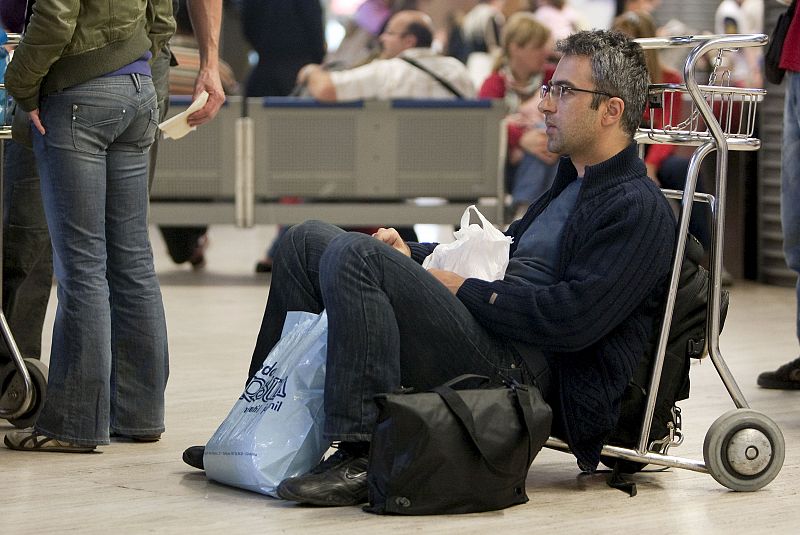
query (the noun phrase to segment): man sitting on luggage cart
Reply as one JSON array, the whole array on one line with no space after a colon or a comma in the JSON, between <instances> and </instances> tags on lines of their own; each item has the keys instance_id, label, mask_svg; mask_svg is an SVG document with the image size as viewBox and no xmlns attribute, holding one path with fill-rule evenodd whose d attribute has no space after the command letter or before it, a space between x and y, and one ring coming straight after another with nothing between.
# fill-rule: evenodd
<instances>
[{"instance_id":1,"label":"man sitting on luggage cart","mask_svg":"<svg viewBox=\"0 0 800 535\"><path fill-rule=\"evenodd\" d=\"M326 223L310 221L292 228L279 244L267 306L250 367L251 376L278 340L287 310L327 311L329 324L324 436L337 444L339 450L308 473L282 482L277 492L285 499L317 505L356 505L367 499L366 470L370 436L377 415L372 396L407 386L422 392L465 372L493 376L517 372L540 387L555 413L553 433L566 440L584 472L597 468L603 441L618 420L620 400L641 356L649 351L662 315L676 232L673 214L662 193L649 179L632 138L645 107L648 77L642 49L620 33L601 31L575 33L557 45L562 56L551 82L542 87L541 111L545 114L549 150L563 155L553 188L530 207L522 219L514 222L505 234L513 237L508 268L504 280L486 281L420 266L435 244L405 243L394 229L380 229L373 237L344 231ZM184 461L202 467L202 446L186 450Z\"/></svg>"}]
</instances>

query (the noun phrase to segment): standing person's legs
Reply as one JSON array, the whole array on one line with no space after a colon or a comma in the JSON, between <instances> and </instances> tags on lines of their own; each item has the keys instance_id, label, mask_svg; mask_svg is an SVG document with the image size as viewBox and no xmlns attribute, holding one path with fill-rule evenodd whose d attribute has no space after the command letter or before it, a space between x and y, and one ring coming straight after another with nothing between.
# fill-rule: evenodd
<instances>
[{"instance_id":1,"label":"standing person's legs","mask_svg":"<svg viewBox=\"0 0 800 535\"><path fill-rule=\"evenodd\" d=\"M38 433L74 444L90 446L109 443L108 411L111 358L111 324L106 266L105 202L106 196L106 149L124 118L116 102L109 104L100 84L95 80L46 97L39 110L48 134L33 133L34 148L41 177L42 195L53 246L55 275L58 283L58 305L54 324L47 397L35 427Z\"/></svg>"},{"instance_id":2,"label":"standing person's legs","mask_svg":"<svg viewBox=\"0 0 800 535\"><path fill-rule=\"evenodd\" d=\"M41 198L39 175L32 150L8 139L4 146L3 276L3 309L16 342L23 357L40 358L43 325L52 284L52 250ZM0 343L0 367L9 361L7 348Z\"/></svg>"},{"instance_id":3,"label":"standing person's legs","mask_svg":"<svg viewBox=\"0 0 800 535\"><path fill-rule=\"evenodd\" d=\"M169 85L168 76L171 59L171 52L165 47L156 56L153 60L151 66L152 80L155 88L159 113L158 118L158 123L162 122L168 113L169 103ZM148 181L148 191L152 190L152 186L154 181L158 150L159 141L162 135L158 131L149 152Z\"/></svg>"},{"instance_id":4,"label":"standing person's legs","mask_svg":"<svg viewBox=\"0 0 800 535\"><path fill-rule=\"evenodd\" d=\"M168 374L167 332L160 288L155 272L147 222L148 189L147 184L148 150L157 131L158 111L154 89L149 77L128 78L122 97L137 104L128 106L130 123L107 149L106 242L108 251L107 274L110 292L111 320L110 430L114 434L135 438L156 439L164 430L164 395Z\"/></svg>"},{"instance_id":5,"label":"standing person's legs","mask_svg":"<svg viewBox=\"0 0 800 535\"><path fill-rule=\"evenodd\" d=\"M178 226L162 226L159 227L171 258L175 263L179 264L189 261L194 267L201 267L205 264L204 253L206 242L205 237L207 226L194 227ZM169 69L172 56L168 48L163 48L156 57L151 64L152 80L156 90L158 109L158 123L162 122L168 113L169 105ZM148 181L148 191L152 191L155 175L160 135L158 131L149 152Z\"/></svg>"},{"instance_id":6,"label":"standing person's legs","mask_svg":"<svg viewBox=\"0 0 800 535\"><path fill-rule=\"evenodd\" d=\"M800 274L800 73L790 71L786 72L786 83L785 108L783 129L781 180L781 218L783 233L783 247L787 264L795 273ZM776 370L759 374L758 383L761 387L781 389L800 389L800 357ZM796 334L800 340L800 280L798 280L797 291L797 319Z\"/></svg>"}]
</instances>

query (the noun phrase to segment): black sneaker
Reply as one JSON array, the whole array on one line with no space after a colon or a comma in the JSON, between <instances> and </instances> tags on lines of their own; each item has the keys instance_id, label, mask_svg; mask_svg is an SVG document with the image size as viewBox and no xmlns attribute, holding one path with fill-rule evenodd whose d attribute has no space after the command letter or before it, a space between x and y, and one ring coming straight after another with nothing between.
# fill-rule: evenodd
<instances>
[{"instance_id":1,"label":"black sneaker","mask_svg":"<svg viewBox=\"0 0 800 535\"><path fill-rule=\"evenodd\" d=\"M204 454L205 446L193 446L188 448L183 452L182 459L185 463L197 469L204 470Z\"/></svg>"},{"instance_id":2,"label":"black sneaker","mask_svg":"<svg viewBox=\"0 0 800 535\"><path fill-rule=\"evenodd\" d=\"M776 389L800 389L800 357L773 371L764 372L759 375L756 383L763 388Z\"/></svg>"},{"instance_id":3,"label":"black sneaker","mask_svg":"<svg viewBox=\"0 0 800 535\"><path fill-rule=\"evenodd\" d=\"M289 478L281 482L278 487L277 492L280 498L301 503L323 506L349 506L358 505L367 501L368 492L367 479L368 454L354 454L344 449L340 449L307 473L297 477Z\"/></svg>"}]
</instances>

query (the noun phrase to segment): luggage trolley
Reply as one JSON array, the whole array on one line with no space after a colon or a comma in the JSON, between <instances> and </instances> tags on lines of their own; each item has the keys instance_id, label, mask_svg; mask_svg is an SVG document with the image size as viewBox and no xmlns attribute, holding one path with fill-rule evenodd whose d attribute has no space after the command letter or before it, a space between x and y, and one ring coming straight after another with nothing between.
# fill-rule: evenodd
<instances>
[{"instance_id":1,"label":"luggage trolley","mask_svg":"<svg viewBox=\"0 0 800 535\"><path fill-rule=\"evenodd\" d=\"M635 137L643 153L644 144L663 143L696 147L691 157L684 191L664 190L668 197L681 200L678 234L665 312L658 342L637 449L606 445L601 453L605 456L642 463L681 468L709 474L723 486L736 491L756 491L771 482L781 470L785 454L784 438L778 426L764 414L751 409L723 359L719 348L722 258L728 150L754 151L760 149L760 140L754 137L757 104L765 98L766 90L732 87L730 73L719 70L725 53L741 48L763 46L769 39L763 34L739 34L636 39L646 49L679 47L692 48L684 64L684 84L653 84L649 86L650 124L640 128ZM648 444L686 244L692 202L709 202L712 215L712 247L710 258L709 304L706 325L706 350L736 407L716 419L706 433L703 448L704 462L667 455L668 448L682 443L679 415L675 415L667 438ZM716 196L695 193L700 164L705 157L716 150ZM663 106L667 95L678 98L688 95L692 101L688 117L678 117ZM699 85L695 77L697 62L708 54L715 56L708 85ZM565 441L551 437L546 444L549 448L570 451ZM660 128L654 120L658 113L663 120Z\"/></svg>"},{"instance_id":2,"label":"luggage trolley","mask_svg":"<svg viewBox=\"0 0 800 535\"><path fill-rule=\"evenodd\" d=\"M35 421L44 403L48 373L47 368L38 358L23 358L14 339L4 313L0 308L0 331L11 358L11 362L0 369L0 418L6 419L16 427L23 428L31 426ZM4 140L11 138L11 128L6 120L0 124L0 221L3 221L3 184ZM0 46L6 44L15 45L19 43L20 34L8 34L8 40L4 42L0 38ZM0 233L0 303L2 303L2 233ZM8 100L6 96L0 106L8 111ZM5 90L5 84L0 82L0 90ZM5 35L1 30L0 34Z\"/></svg>"}]
</instances>

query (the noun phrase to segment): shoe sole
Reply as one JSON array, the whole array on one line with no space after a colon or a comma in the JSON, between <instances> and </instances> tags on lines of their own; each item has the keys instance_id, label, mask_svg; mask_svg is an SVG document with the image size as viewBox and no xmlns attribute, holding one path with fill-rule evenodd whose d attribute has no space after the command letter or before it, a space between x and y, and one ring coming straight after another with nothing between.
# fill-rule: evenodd
<instances>
[{"instance_id":1,"label":"shoe sole","mask_svg":"<svg viewBox=\"0 0 800 535\"><path fill-rule=\"evenodd\" d=\"M759 378L757 381L758 386L768 389L795 390L800 390L800 382L792 381L781 381L777 380L763 379Z\"/></svg>"},{"instance_id":2,"label":"shoe sole","mask_svg":"<svg viewBox=\"0 0 800 535\"><path fill-rule=\"evenodd\" d=\"M162 436L133 436L118 434L111 434L111 438L121 439L138 443L149 443L158 442Z\"/></svg>"},{"instance_id":3,"label":"shoe sole","mask_svg":"<svg viewBox=\"0 0 800 535\"><path fill-rule=\"evenodd\" d=\"M367 502L367 496L362 500L355 502L351 500L344 502L327 501L312 499L294 494L292 492L281 485L279 485L277 489L277 493L280 498L286 500L308 505L327 507L357 506Z\"/></svg>"},{"instance_id":4,"label":"shoe sole","mask_svg":"<svg viewBox=\"0 0 800 535\"><path fill-rule=\"evenodd\" d=\"M73 446L51 446L35 448L19 447L9 441L7 437L4 437L4 444L10 449L15 451L36 452L68 453L78 453L82 454L91 453L101 453L94 448Z\"/></svg>"}]
</instances>

